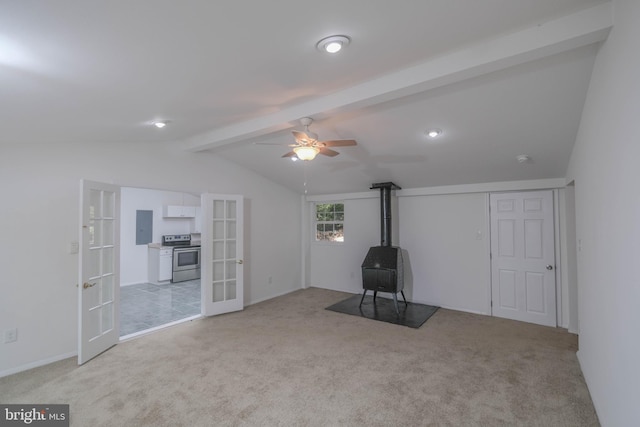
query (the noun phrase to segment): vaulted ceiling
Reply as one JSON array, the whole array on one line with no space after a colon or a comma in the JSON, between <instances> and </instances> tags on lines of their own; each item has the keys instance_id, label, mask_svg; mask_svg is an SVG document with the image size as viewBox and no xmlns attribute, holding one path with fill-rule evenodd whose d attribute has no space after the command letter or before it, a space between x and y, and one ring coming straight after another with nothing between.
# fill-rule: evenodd
<instances>
[{"instance_id":1,"label":"vaulted ceiling","mask_svg":"<svg viewBox=\"0 0 640 427\"><path fill-rule=\"evenodd\" d=\"M0 143L55 143L63 141L169 145L195 152L210 151L301 193L320 194L364 191L373 182L390 180L405 188L563 177L576 135L598 44L606 38L612 22L611 3L598 0L402 0L398 2L362 0L313 2L302 0L257 1L141 0L130 2L85 2L60 0L4 2L0 15ZM357 139L357 147L341 147L339 156L304 162L281 158L293 141L291 129L299 129L302 116L315 118L311 129L323 139ZM337 34L349 35L351 43L338 54L321 53L315 46L321 38ZM423 134L428 129L440 128L443 134L433 141ZM156 120L169 120L168 126L158 130L150 124ZM531 159L521 164L515 158L524 153Z\"/></svg>"}]
</instances>

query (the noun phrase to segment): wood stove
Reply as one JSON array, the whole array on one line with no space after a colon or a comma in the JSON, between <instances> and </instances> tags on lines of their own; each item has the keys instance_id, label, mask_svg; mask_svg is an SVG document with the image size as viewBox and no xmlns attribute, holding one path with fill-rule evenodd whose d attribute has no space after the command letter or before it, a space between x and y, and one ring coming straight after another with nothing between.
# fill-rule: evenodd
<instances>
[{"instance_id":1,"label":"wood stove","mask_svg":"<svg viewBox=\"0 0 640 427\"><path fill-rule=\"evenodd\" d=\"M391 191L400 187L391 182L373 183L370 189L380 189L381 211L381 245L370 248L362 264L363 294L360 302L361 306L367 291L371 289L374 293L373 300L375 305L377 292L387 292L392 294L396 312L399 316L399 311L396 293L400 292L406 305L406 299L403 292L404 284L404 271L402 251L400 247L392 246L391 217Z\"/></svg>"}]
</instances>

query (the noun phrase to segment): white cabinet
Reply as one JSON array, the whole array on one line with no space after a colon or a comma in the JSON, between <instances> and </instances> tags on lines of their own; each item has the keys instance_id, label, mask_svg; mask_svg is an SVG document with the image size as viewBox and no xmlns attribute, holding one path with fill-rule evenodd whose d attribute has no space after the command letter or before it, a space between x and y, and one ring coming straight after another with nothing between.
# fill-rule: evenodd
<instances>
[{"instance_id":1,"label":"white cabinet","mask_svg":"<svg viewBox=\"0 0 640 427\"><path fill-rule=\"evenodd\" d=\"M196 214L196 206L168 205L164 205L163 208L163 218L195 218Z\"/></svg>"},{"instance_id":2,"label":"white cabinet","mask_svg":"<svg viewBox=\"0 0 640 427\"><path fill-rule=\"evenodd\" d=\"M172 279L173 265L173 248L160 247L162 248L149 248L149 256L148 275L150 283L157 284L165 283Z\"/></svg>"}]
</instances>

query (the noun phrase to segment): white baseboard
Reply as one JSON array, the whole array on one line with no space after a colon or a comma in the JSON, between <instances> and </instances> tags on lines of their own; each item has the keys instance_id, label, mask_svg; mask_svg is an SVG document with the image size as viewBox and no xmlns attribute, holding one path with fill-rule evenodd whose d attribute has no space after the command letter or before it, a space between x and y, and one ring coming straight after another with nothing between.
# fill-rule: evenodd
<instances>
[{"instance_id":1,"label":"white baseboard","mask_svg":"<svg viewBox=\"0 0 640 427\"><path fill-rule=\"evenodd\" d=\"M59 355L18 366L4 371L0 371L0 378L14 374L31 369L50 364L58 361L77 356L77 352L68 353Z\"/></svg>"},{"instance_id":2,"label":"white baseboard","mask_svg":"<svg viewBox=\"0 0 640 427\"><path fill-rule=\"evenodd\" d=\"M252 305L265 301L282 296L286 295L293 292L303 289L306 289L301 287L302 288L293 289L284 291L280 293L266 297L253 301L253 300L249 302L244 307Z\"/></svg>"}]
</instances>

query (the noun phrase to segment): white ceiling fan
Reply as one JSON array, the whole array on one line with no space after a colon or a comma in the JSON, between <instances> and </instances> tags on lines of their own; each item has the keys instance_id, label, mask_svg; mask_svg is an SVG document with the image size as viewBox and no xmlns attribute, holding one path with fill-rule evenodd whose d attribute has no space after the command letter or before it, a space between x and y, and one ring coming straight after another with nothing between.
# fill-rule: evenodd
<instances>
[{"instance_id":1,"label":"white ceiling fan","mask_svg":"<svg viewBox=\"0 0 640 427\"><path fill-rule=\"evenodd\" d=\"M299 120L305 128L305 131L291 131L297 143L288 145L294 149L283 155L284 158L296 156L299 160L313 160L318 153L326 156L333 157L337 156L339 153L327 147L336 147L353 146L357 145L356 140L338 140L318 141L318 135L310 131L309 127L313 121L313 118L306 117Z\"/></svg>"}]
</instances>

